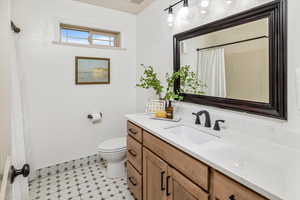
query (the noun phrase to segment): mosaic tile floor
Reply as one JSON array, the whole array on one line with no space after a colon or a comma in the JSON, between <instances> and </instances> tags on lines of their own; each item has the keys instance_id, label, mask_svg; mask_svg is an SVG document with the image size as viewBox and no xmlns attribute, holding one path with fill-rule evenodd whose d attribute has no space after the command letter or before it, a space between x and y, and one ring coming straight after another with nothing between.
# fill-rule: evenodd
<instances>
[{"instance_id":1,"label":"mosaic tile floor","mask_svg":"<svg viewBox=\"0 0 300 200\"><path fill-rule=\"evenodd\" d=\"M126 178L112 179L107 179L104 174L105 174L105 163L103 162L90 165L63 172L53 175L40 178L30 181L29 185L30 195L30 200L134 200L134 199L128 189L127 185Z\"/></svg>"}]
</instances>

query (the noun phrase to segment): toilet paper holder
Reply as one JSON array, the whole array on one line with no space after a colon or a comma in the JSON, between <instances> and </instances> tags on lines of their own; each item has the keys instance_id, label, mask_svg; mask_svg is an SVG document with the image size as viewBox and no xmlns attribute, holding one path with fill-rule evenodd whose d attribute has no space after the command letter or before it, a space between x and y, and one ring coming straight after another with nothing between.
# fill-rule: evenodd
<instances>
[{"instance_id":1,"label":"toilet paper holder","mask_svg":"<svg viewBox=\"0 0 300 200\"><path fill-rule=\"evenodd\" d=\"M87 117L87 118L92 120L93 119L93 115L92 114L88 114ZM101 113L103 112L99 112L99 113L102 119L103 114Z\"/></svg>"}]
</instances>

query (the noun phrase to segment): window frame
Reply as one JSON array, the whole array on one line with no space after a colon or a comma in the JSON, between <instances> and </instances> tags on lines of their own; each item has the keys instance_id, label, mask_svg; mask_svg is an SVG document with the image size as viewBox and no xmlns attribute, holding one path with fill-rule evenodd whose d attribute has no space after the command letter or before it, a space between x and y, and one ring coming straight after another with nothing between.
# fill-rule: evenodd
<instances>
[{"instance_id":1,"label":"window frame","mask_svg":"<svg viewBox=\"0 0 300 200\"><path fill-rule=\"evenodd\" d=\"M77 44L89 46L97 46L106 47L119 48L121 47L120 42L121 44L121 33L116 31L105 30L101 29L96 29L82 26L72 25L68 24L60 23L59 29L60 33L60 42L62 43L73 44ZM83 44L71 42L63 42L62 39L62 30L64 30L64 29L68 30L72 30L77 31L87 32L89 35L87 39L88 44ZM105 36L114 38L113 41L109 39L109 40L92 39L94 35ZM114 45L107 45L95 44L94 41L106 41L113 44ZM78 38L81 39L85 39L83 38ZM72 38L74 37L69 37Z\"/></svg>"}]
</instances>

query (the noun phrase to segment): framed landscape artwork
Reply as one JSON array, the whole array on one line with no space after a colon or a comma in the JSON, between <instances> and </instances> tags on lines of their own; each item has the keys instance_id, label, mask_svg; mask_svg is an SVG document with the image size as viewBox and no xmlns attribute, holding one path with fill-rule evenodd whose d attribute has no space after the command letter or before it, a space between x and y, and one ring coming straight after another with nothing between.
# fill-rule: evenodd
<instances>
[{"instance_id":1,"label":"framed landscape artwork","mask_svg":"<svg viewBox=\"0 0 300 200\"><path fill-rule=\"evenodd\" d=\"M82 57L76 57L75 59L76 64L75 65L76 70L76 75L75 80L76 78L76 84L109 84L110 82L110 59L108 58L102 58Z\"/></svg>"}]
</instances>

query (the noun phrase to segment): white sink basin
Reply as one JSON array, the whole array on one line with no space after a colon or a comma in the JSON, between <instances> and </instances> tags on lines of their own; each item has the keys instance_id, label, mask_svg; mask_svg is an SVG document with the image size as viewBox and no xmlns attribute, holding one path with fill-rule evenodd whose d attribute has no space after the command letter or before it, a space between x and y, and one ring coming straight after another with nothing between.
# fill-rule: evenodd
<instances>
[{"instance_id":1,"label":"white sink basin","mask_svg":"<svg viewBox=\"0 0 300 200\"><path fill-rule=\"evenodd\" d=\"M204 132L195 128L183 125L179 125L181 126L177 126L166 128L166 130L170 133L172 133L170 135L174 136L174 140L176 137L176 141L178 141L181 143L195 145L200 145L216 139L217 139L217 137Z\"/></svg>"}]
</instances>

